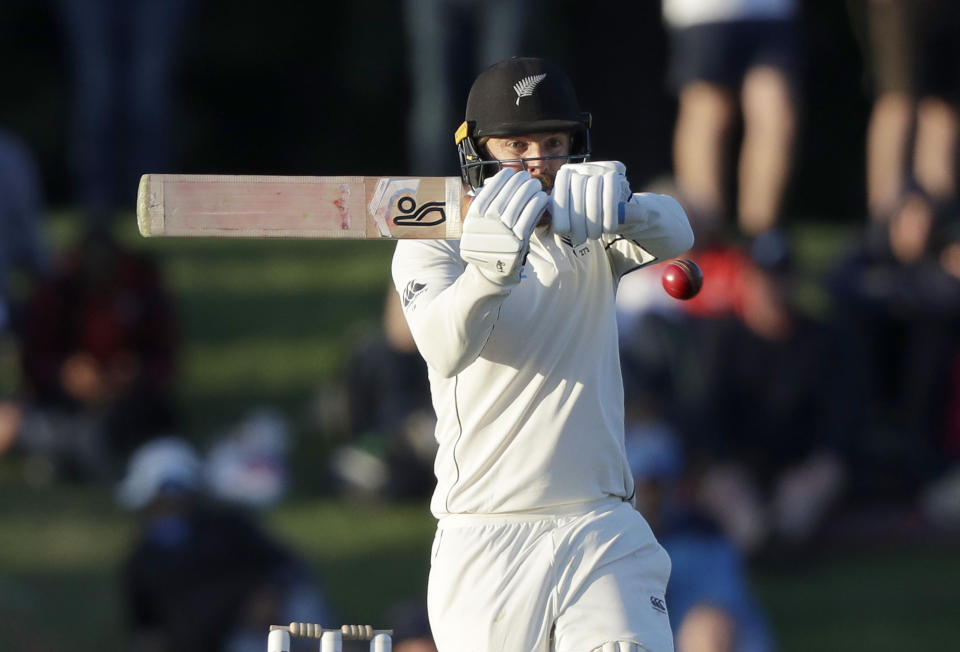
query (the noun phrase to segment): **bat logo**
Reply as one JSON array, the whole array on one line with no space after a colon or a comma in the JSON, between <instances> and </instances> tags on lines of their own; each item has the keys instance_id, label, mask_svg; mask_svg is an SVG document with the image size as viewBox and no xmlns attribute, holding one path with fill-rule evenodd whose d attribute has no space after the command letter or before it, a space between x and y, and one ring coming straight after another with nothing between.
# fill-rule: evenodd
<instances>
[{"instance_id":1,"label":"bat logo","mask_svg":"<svg viewBox=\"0 0 960 652\"><path fill-rule=\"evenodd\" d=\"M427 202L418 207L415 200L411 197L407 196L398 200L397 207L403 215L395 216L392 221L399 226L405 226L426 227L438 225L446 221L445 208L444 202Z\"/></svg>"}]
</instances>

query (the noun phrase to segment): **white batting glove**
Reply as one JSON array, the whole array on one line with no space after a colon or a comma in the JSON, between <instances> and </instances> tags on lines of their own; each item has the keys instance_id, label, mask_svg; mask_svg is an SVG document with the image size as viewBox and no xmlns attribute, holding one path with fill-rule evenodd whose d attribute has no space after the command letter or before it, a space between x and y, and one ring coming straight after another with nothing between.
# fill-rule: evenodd
<instances>
[{"instance_id":1,"label":"white batting glove","mask_svg":"<svg viewBox=\"0 0 960 652\"><path fill-rule=\"evenodd\" d=\"M470 207L464 220L460 242L460 254L465 261L475 266L488 280L503 286L513 286L520 282L520 271L529 246L529 236L549 202L548 196L542 191L540 181L531 178L528 172L503 169L485 182Z\"/></svg>"},{"instance_id":2,"label":"white batting glove","mask_svg":"<svg viewBox=\"0 0 960 652\"><path fill-rule=\"evenodd\" d=\"M631 191L625 173L625 165L617 161L564 164L557 173L552 194L552 228L556 233L569 236L572 244L576 247L587 239L597 239L604 233L616 233L619 226L620 203L630 201Z\"/></svg>"}]
</instances>

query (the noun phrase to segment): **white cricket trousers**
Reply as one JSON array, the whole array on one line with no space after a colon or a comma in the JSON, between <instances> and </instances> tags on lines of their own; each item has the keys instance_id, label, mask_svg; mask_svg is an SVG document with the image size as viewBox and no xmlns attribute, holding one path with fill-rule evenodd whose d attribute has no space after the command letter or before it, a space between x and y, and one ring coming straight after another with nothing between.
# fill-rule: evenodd
<instances>
[{"instance_id":1,"label":"white cricket trousers","mask_svg":"<svg viewBox=\"0 0 960 652\"><path fill-rule=\"evenodd\" d=\"M609 641L631 641L652 652L673 652L673 640L665 605L665 593L671 567L668 555L655 538L644 518L628 503L613 498L581 507L576 514L451 515L440 519L433 544L428 593L430 624L440 652L587 652Z\"/></svg>"}]
</instances>

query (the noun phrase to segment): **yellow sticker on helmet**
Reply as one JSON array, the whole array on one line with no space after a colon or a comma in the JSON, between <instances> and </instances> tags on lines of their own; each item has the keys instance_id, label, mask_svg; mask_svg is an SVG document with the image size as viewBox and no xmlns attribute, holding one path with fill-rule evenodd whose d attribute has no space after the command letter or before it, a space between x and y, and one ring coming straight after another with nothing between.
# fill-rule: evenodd
<instances>
[{"instance_id":1,"label":"yellow sticker on helmet","mask_svg":"<svg viewBox=\"0 0 960 652\"><path fill-rule=\"evenodd\" d=\"M458 128L455 133L455 144L458 144L465 138L469 135L469 126L468 122L464 121Z\"/></svg>"}]
</instances>

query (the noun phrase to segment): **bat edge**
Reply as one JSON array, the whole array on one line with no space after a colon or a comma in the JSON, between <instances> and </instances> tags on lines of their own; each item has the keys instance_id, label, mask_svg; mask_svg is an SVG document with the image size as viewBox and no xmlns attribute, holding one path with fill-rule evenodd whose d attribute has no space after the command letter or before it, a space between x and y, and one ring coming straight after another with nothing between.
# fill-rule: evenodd
<instances>
[{"instance_id":1,"label":"bat edge","mask_svg":"<svg viewBox=\"0 0 960 652\"><path fill-rule=\"evenodd\" d=\"M144 237L164 236L164 211L162 198L163 186L162 176L150 174L143 174L138 185L137 204L137 223L140 234Z\"/></svg>"}]
</instances>

